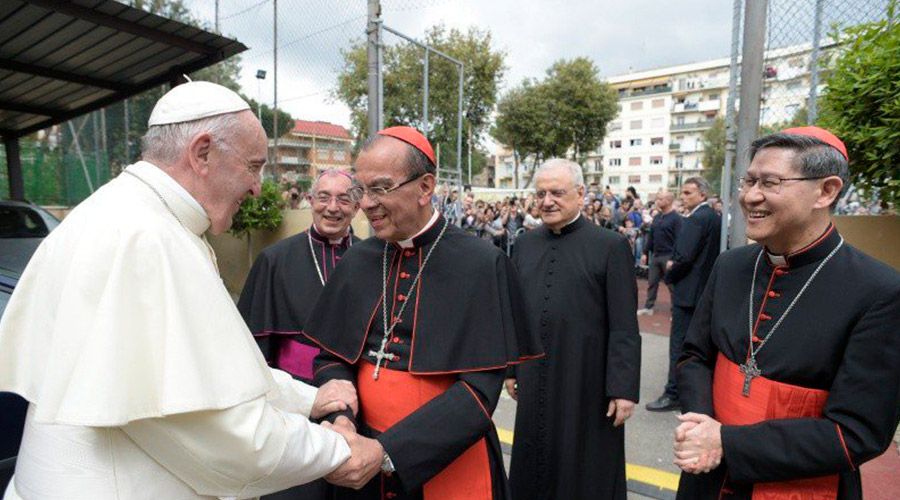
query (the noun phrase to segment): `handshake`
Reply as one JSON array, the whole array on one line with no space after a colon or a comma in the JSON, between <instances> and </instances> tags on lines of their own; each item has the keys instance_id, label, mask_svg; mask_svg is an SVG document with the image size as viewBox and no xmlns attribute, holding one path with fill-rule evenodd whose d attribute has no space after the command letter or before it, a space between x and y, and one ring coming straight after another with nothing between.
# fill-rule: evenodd
<instances>
[{"instance_id":1,"label":"handshake","mask_svg":"<svg viewBox=\"0 0 900 500\"><path fill-rule=\"evenodd\" d=\"M342 436L350 447L351 455L342 465L325 477L328 482L338 486L360 489L366 484L380 471L385 454L383 447L378 441L357 434L355 425L346 415L339 415L333 423L327 421L322 423L322 427L333 430ZM315 419L324 417L332 413L350 410L355 417L358 412L358 398L355 388L351 382L344 380L331 380L319 388L310 416Z\"/></svg>"}]
</instances>

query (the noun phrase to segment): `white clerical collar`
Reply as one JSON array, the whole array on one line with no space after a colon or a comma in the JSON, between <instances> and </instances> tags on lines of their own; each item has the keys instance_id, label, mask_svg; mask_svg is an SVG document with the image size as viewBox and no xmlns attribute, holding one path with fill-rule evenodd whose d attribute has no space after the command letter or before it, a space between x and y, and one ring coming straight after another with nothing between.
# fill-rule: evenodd
<instances>
[{"instance_id":1,"label":"white clerical collar","mask_svg":"<svg viewBox=\"0 0 900 500\"><path fill-rule=\"evenodd\" d=\"M563 227L565 227L570 225L577 221L581 215L581 212L578 212L572 220Z\"/></svg>"},{"instance_id":2,"label":"white clerical collar","mask_svg":"<svg viewBox=\"0 0 900 500\"><path fill-rule=\"evenodd\" d=\"M785 256L781 255L773 254L767 251L766 251L769 261L776 266L783 266L787 265L787 260Z\"/></svg>"},{"instance_id":3,"label":"white clerical collar","mask_svg":"<svg viewBox=\"0 0 900 500\"><path fill-rule=\"evenodd\" d=\"M433 210L433 213L430 219L423 228L410 238L400 241L397 244L402 248L412 248L414 245L414 239L425 232L432 227L437 220L440 214L437 210Z\"/></svg>"},{"instance_id":4,"label":"white clerical collar","mask_svg":"<svg viewBox=\"0 0 900 500\"><path fill-rule=\"evenodd\" d=\"M193 196L167 173L155 165L146 161L139 161L127 167L127 170L160 191L158 194L164 198L169 208L175 212L179 221L189 230L199 236L205 232L210 226L210 220L206 212Z\"/></svg>"},{"instance_id":5,"label":"white clerical collar","mask_svg":"<svg viewBox=\"0 0 900 500\"><path fill-rule=\"evenodd\" d=\"M689 212L688 217L692 216L700 207L708 205L708 203L707 201L703 201L695 207Z\"/></svg>"},{"instance_id":6,"label":"white clerical collar","mask_svg":"<svg viewBox=\"0 0 900 500\"><path fill-rule=\"evenodd\" d=\"M323 234L315 224L312 225L317 235L328 240L331 245L339 245L343 240L349 233L349 226L346 230L344 236L339 237L335 239L331 238L324 238Z\"/></svg>"}]
</instances>

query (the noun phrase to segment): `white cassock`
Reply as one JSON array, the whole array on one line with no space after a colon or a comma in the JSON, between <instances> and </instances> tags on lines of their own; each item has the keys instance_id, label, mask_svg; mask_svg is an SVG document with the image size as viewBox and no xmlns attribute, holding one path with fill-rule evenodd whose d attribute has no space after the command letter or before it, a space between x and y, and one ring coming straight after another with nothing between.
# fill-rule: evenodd
<instances>
[{"instance_id":1,"label":"white cassock","mask_svg":"<svg viewBox=\"0 0 900 500\"><path fill-rule=\"evenodd\" d=\"M216 497L253 497L305 483L331 472L349 457L349 447L340 435L307 421L317 390L267 366L217 272L215 257L203 235L210 223L201 206L168 175L148 162L137 162L82 203L42 243L23 274L0 323L0 390L18 393L30 402L21 449L5 499L186 499Z\"/></svg>"}]
</instances>

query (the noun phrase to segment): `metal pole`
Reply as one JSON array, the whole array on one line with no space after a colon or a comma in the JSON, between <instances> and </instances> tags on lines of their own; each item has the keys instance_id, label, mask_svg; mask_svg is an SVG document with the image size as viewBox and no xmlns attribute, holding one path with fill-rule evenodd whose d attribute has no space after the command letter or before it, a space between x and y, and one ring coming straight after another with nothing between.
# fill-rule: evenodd
<instances>
[{"instance_id":1,"label":"metal pole","mask_svg":"<svg viewBox=\"0 0 900 500\"><path fill-rule=\"evenodd\" d=\"M379 106L378 95L379 81L381 70L378 59L378 47L380 44L379 35L380 31L378 27L380 22L380 17L381 9L379 0L368 0L367 45L368 70L367 74L368 80L368 104L367 108L368 118L368 129L369 135L374 135L380 128L378 122L378 112Z\"/></svg>"},{"instance_id":2,"label":"metal pole","mask_svg":"<svg viewBox=\"0 0 900 500\"><path fill-rule=\"evenodd\" d=\"M71 120L67 121L77 154L82 167L84 177L91 193L94 193L94 187L87 169L86 164L82 150L80 146L80 142L78 132L75 130Z\"/></svg>"},{"instance_id":3,"label":"metal pole","mask_svg":"<svg viewBox=\"0 0 900 500\"><path fill-rule=\"evenodd\" d=\"M126 98L123 102L124 118L125 135L124 148L125 153L124 164L126 165L130 164L131 160L130 153L130 130L129 107L129 99Z\"/></svg>"},{"instance_id":4,"label":"metal pole","mask_svg":"<svg viewBox=\"0 0 900 500\"><path fill-rule=\"evenodd\" d=\"M25 193L18 138L13 138L4 138L4 144L6 153L9 199L25 201Z\"/></svg>"},{"instance_id":5,"label":"metal pole","mask_svg":"<svg viewBox=\"0 0 900 500\"><path fill-rule=\"evenodd\" d=\"M279 136L278 127L278 41L277 28L278 24L277 19L277 0L273 0L273 91L274 95L273 112L273 159L272 163L273 171L273 176L278 176L278 140Z\"/></svg>"},{"instance_id":6,"label":"metal pole","mask_svg":"<svg viewBox=\"0 0 900 500\"><path fill-rule=\"evenodd\" d=\"M817 118L817 89L819 82L819 74L818 61L820 48L823 0L816 0L815 7L814 22L813 43L810 64L811 81L810 85L808 105L808 119L807 121L808 125L813 125Z\"/></svg>"},{"instance_id":7,"label":"metal pole","mask_svg":"<svg viewBox=\"0 0 900 500\"><path fill-rule=\"evenodd\" d=\"M423 101L423 128L422 132L426 135L428 134L429 122L428 108L429 100L429 55L430 51L428 47L426 47L424 57L424 65L423 84L424 88Z\"/></svg>"},{"instance_id":8,"label":"metal pole","mask_svg":"<svg viewBox=\"0 0 900 500\"><path fill-rule=\"evenodd\" d=\"M472 184L472 141L471 124L469 124L468 131L467 153L468 171L468 185L471 186Z\"/></svg>"},{"instance_id":9,"label":"metal pole","mask_svg":"<svg viewBox=\"0 0 900 500\"><path fill-rule=\"evenodd\" d=\"M377 129L380 130L384 128L384 108L383 104L384 96L383 90L384 84L383 52L384 48L383 39L383 23L380 19L377 24L377 43L376 50L378 71L377 90Z\"/></svg>"},{"instance_id":10,"label":"metal pole","mask_svg":"<svg viewBox=\"0 0 900 500\"><path fill-rule=\"evenodd\" d=\"M458 67L459 78L458 89L458 109L457 132L457 157L456 161L457 181L457 185L461 184L462 176L461 164L462 146L463 105L464 67L461 63Z\"/></svg>"},{"instance_id":11,"label":"metal pole","mask_svg":"<svg viewBox=\"0 0 900 500\"><path fill-rule=\"evenodd\" d=\"M741 104L738 115L736 162L735 179L745 174L749 165L749 157L746 153L751 143L758 135L763 72L763 65L766 31L766 17L768 0L747 1L744 16L740 99ZM731 208L730 240L732 248L746 244L746 224L738 205L734 204Z\"/></svg>"},{"instance_id":12,"label":"metal pole","mask_svg":"<svg viewBox=\"0 0 900 500\"><path fill-rule=\"evenodd\" d=\"M216 33L220 33L219 24L219 0L215 0L215 25L214 23Z\"/></svg>"},{"instance_id":13,"label":"metal pole","mask_svg":"<svg viewBox=\"0 0 900 500\"><path fill-rule=\"evenodd\" d=\"M736 148L735 109L737 86L738 56L740 41L740 35L742 0L733 0L732 39L728 94L726 108L726 126L725 159L721 181L721 192L723 205L722 214L722 222L720 236L720 253L726 251L728 247L729 221L729 216L731 212L732 194L732 179Z\"/></svg>"}]
</instances>

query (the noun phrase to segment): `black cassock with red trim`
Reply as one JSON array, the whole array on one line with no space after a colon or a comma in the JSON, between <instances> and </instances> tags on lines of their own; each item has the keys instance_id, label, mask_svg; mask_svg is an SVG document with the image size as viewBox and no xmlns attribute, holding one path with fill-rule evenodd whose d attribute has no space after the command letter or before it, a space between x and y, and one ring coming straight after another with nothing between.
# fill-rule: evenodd
<instances>
[{"instance_id":1,"label":"black cassock with red trim","mask_svg":"<svg viewBox=\"0 0 900 500\"><path fill-rule=\"evenodd\" d=\"M883 453L891 443L900 415L900 273L845 243L832 225L813 245L786 257L761 255L761 245L748 245L720 255L693 318L679 365L679 389L683 411L702 413L726 422L733 405L751 405L742 414L758 410L763 419L753 424L723 425L721 433L724 456L721 465L708 474L682 474L678 497L683 498L811 498L810 491L827 492L817 498L862 499L859 465ZM714 382L714 372L718 378L748 361L750 344L757 346L771 334L755 357L761 375L750 381L749 394L743 395L743 374L730 388ZM750 288L758 256L755 290L750 308ZM833 251L831 258L811 282L811 275ZM808 281L809 285L786 316L787 309ZM784 482L811 478L818 479L790 484Z\"/></svg>"},{"instance_id":2,"label":"black cassock with red trim","mask_svg":"<svg viewBox=\"0 0 900 500\"><path fill-rule=\"evenodd\" d=\"M365 408L377 404L391 405L391 398L415 397L411 394L380 394L373 400L379 381L362 386L359 428L381 442L396 468L395 475L379 475L361 492L342 492L355 498L427 498L431 481L474 445L486 439L491 479L489 497L506 498L508 493L499 444L490 416L496 406L507 366L541 356L540 344L527 326L519 280L508 258L494 246L449 225L429 259L413 291L409 291L425 259L445 225L445 218L439 216L432 226L413 239L410 249L389 243L387 251L387 319L398 319L385 350L390 357L380 370L400 371L414 386L418 377L442 377L448 388L381 433L366 424ZM324 289L306 324L305 334L324 349L316 359L316 384L337 378L355 381L362 366L369 378L376 359L369 353L380 349L384 331L382 302L384 241L372 237L350 248Z\"/></svg>"}]
</instances>

